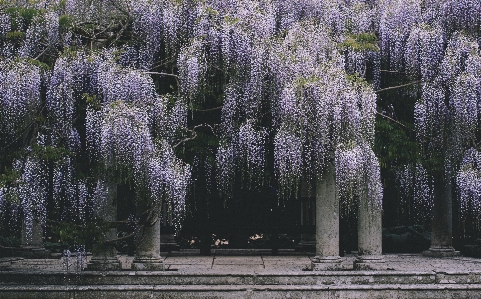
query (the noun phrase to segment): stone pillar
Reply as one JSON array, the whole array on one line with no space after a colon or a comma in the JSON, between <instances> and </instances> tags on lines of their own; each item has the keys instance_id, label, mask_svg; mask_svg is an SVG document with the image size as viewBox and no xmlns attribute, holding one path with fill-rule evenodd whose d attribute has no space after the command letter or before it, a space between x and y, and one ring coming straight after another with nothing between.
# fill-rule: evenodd
<instances>
[{"instance_id":1,"label":"stone pillar","mask_svg":"<svg viewBox=\"0 0 481 299\"><path fill-rule=\"evenodd\" d=\"M31 219L31 228L27 229L28 224L25 222L27 222L24 216L24 219L22 227L22 239L21 243L23 247L28 248L26 247L36 248L43 247L43 228L40 222L39 222L35 219Z\"/></svg>"},{"instance_id":2,"label":"stone pillar","mask_svg":"<svg viewBox=\"0 0 481 299\"><path fill-rule=\"evenodd\" d=\"M354 270L381 270L384 264L384 260L382 254L382 210L380 206L376 206L375 203L370 203L368 197L362 196L360 204L358 218L358 256L354 263Z\"/></svg>"},{"instance_id":3,"label":"stone pillar","mask_svg":"<svg viewBox=\"0 0 481 299\"><path fill-rule=\"evenodd\" d=\"M149 226L145 226L142 231L139 232L138 238L135 257L132 264L132 270L149 271L164 271L164 263L162 258L160 255L160 230L161 224L158 218L153 225Z\"/></svg>"},{"instance_id":4,"label":"stone pillar","mask_svg":"<svg viewBox=\"0 0 481 299\"><path fill-rule=\"evenodd\" d=\"M112 227L104 234L102 243L94 245L93 251L93 255L90 261L87 265L88 270L106 271L115 270L121 270L121 264L117 257L117 252L114 244L107 241L118 239L117 238L117 228ZM116 203L117 193L117 185L114 183L107 184L108 192L107 197L97 212L100 217L108 224L115 222L117 219L117 207Z\"/></svg>"},{"instance_id":5,"label":"stone pillar","mask_svg":"<svg viewBox=\"0 0 481 299\"><path fill-rule=\"evenodd\" d=\"M455 250L452 245L452 188L451 179L449 174L444 174L442 175L438 174L434 176L434 202L433 213L432 230L431 245L428 250L423 252L423 256L438 257L460 256L460 252Z\"/></svg>"},{"instance_id":6,"label":"stone pillar","mask_svg":"<svg viewBox=\"0 0 481 299\"><path fill-rule=\"evenodd\" d=\"M31 223L27 224L25 215L22 225L21 252L20 250L19 255L25 258L48 258L50 255L50 251L44 248L43 243L43 239L44 229L42 223L36 219L32 215ZM27 225L31 225L31 227L27 229Z\"/></svg>"},{"instance_id":7,"label":"stone pillar","mask_svg":"<svg viewBox=\"0 0 481 299\"><path fill-rule=\"evenodd\" d=\"M333 270L342 270L342 261L339 255L339 201L335 178L335 167L333 163L328 163L323 176L318 178L316 185L316 255L313 259L311 264L312 270L316 271Z\"/></svg>"}]
</instances>

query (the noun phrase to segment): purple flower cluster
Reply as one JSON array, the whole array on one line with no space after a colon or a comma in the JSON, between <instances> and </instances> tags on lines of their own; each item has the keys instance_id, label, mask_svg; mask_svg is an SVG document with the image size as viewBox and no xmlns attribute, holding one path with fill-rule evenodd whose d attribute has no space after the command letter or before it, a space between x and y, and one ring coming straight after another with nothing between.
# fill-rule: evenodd
<instances>
[{"instance_id":1,"label":"purple flower cluster","mask_svg":"<svg viewBox=\"0 0 481 299\"><path fill-rule=\"evenodd\" d=\"M46 210L48 191L48 169L45 161L37 160L33 158L28 158L24 161L16 161L14 166L16 171L20 173L15 192L19 199L22 207L24 218L24 222L26 234L26 239L27 243L32 241L33 226L37 223L45 226L46 220Z\"/></svg>"},{"instance_id":2,"label":"purple flower cluster","mask_svg":"<svg viewBox=\"0 0 481 299\"><path fill-rule=\"evenodd\" d=\"M444 38L442 30L439 28L433 28L426 24L422 24L413 28L407 41L405 54L406 71L417 79L419 77L426 81L433 80L437 74L439 65L444 55Z\"/></svg>"},{"instance_id":3,"label":"purple flower cluster","mask_svg":"<svg viewBox=\"0 0 481 299\"><path fill-rule=\"evenodd\" d=\"M457 174L456 181L460 202L460 207L461 215L465 220L468 215L473 215L479 226L479 221L481 221L481 153L477 150L471 147L465 154L462 161L460 170Z\"/></svg>"},{"instance_id":4,"label":"purple flower cluster","mask_svg":"<svg viewBox=\"0 0 481 299\"><path fill-rule=\"evenodd\" d=\"M407 1L403 0L390 0L382 3L379 8L380 17L379 18L379 31L381 43L381 51L383 56L389 63L391 69L403 71L404 67L404 57L407 47L407 42L412 28L422 22L421 0L411 0Z\"/></svg>"},{"instance_id":5,"label":"purple flower cluster","mask_svg":"<svg viewBox=\"0 0 481 299\"><path fill-rule=\"evenodd\" d=\"M396 178L399 188L401 212L406 215L410 213L415 221L422 224L431 219L434 201L433 184L433 179L428 174L425 168L420 163L415 165L406 165L396 173Z\"/></svg>"},{"instance_id":6,"label":"purple flower cluster","mask_svg":"<svg viewBox=\"0 0 481 299\"><path fill-rule=\"evenodd\" d=\"M118 101L105 106L102 111L103 116L102 121L100 137L100 154L108 169L114 169L118 167L126 167L129 171L133 171L136 178L140 180L145 172L147 160L153 150L153 144L148 125L148 115L143 109L130 105L122 101Z\"/></svg>"},{"instance_id":7,"label":"purple flower cluster","mask_svg":"<svg viewBox=\"0 0 481 299\"><path fill-rule=\"evenodd\" d=\"M350 213L352 208L358 206L360 198L366 198L371 205L377 209L382 209L382 201L383 191L380 178L379 163L371 148L368 144L360 144L351 148L347 146L339 146L335 151L336 180L341 200L341 206L345 213Z\"/></svg>"},{"instance_id":8,"label":"purple flower cluster","mask_svg":"<svg viewBox=\"0 0 481 299\"><path fill-rule=\"evenodd\" d=\"M1 132L12 136L21 130L25 124L28 124L35 115L41 104L41 98L42 72L39 67L33 65L23 61L18 62L4 61L0 63L0 117L2 120L0 127Z\"/></svg>"}]
</instances>

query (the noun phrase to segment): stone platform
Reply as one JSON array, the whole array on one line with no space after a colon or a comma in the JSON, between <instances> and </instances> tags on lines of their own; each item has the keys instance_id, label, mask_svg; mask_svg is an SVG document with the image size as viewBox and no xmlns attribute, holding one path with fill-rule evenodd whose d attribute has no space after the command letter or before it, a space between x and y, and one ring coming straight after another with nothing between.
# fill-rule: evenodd
<instances>
[{"instance_id":1,"label":"stone platform","mask_svg":"<svg viewBox=\"0 0 481 299\"><path fill-rule=\"evenodd\" d=\"M481 298L481 259L459 257L443 258L430 258L415 254L384 255L385 269L377 271L352 271L355 256L342 257L344 271L309 271L309 266L313 255L295 253L291 251L281 251L279 256L271 256L268 251L238 251L218 250L208 257L199 256L196 251L183 251L163 254L166 271L131 271L130 267L133 257L119 256L123 271L75 271L76 257L71 258L69 271L65 267L65 260L57 259L30 259L8 258L0 259L0 298L145 298L343 298Z\"/></svg>"}]
</instances>

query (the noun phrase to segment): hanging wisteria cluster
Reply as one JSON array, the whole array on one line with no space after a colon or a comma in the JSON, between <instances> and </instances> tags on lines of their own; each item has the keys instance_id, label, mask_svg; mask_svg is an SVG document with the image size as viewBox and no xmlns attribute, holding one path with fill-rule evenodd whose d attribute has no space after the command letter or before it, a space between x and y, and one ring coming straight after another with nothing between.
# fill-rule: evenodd
<instances>
[{"instance_id":1,"label":"hanging wisteria cluster","mask_svg":"<svg viewBox=\"0 0 481 299\"><path fill-rule=\"evenodd\" d=\"M24 161L16 161L13 168L22 174L21 175L18 181L18 186L15 191L18 195L23 211L24 217L23 221L25 226L27 244L32 241L32 236L33 226L37 223L45 226L46 220L46 211L48 191L48 177L47 168L44 161L33 159L35 158L28 158Z\"/></svg>"},{"instance_id":2,"label":"hanging wisteria cluster","mask_svg":"<svg viewBox=\"0 0 481 299\"><path fill-rule=\"evenodd\" d=\"M18 134L27 126L33 122L37 112L41 107L41 99L40 97L43 78L43 71L37 66L30 64L25 61L14 62L12 61L2 61L0 64L0 103L1 107L0 112L2 120L0 129L2 133L12 136Z\"/></svg>"},{"instance_id":3,"label":"hanging wisteria cluster","mask_svg":"<svg viewBox=\"0 0 481 299\"><path fill-rule=\"evenodd\" d=\"M100 210L106 197L108 180L128 181L140 195L148 197L148 206L157 215L166 201L177 218L175 224L178 230L184 213L191 168L180 160L177 149L185 146L196 132L187 130L189 108L195 118L194 109L215 98L221 103L221 125L210 126L220 145L213 153L216 158L215 169L205 170L217 176L217 189L228 198L236 186L258 187L270 179L269 172L277 179L281 196L291 196L304 176L313 177L324 171L326 163L336 163L341 194L347 196L347 191L365 195L378 204L382 196L378 163L372 152L376 95L365 79L374 79L374 87L379 85L380 55L377 46L364 45L358 34L371 39L379 25L376 18L380 9L368 1L255 0L161 1L85 1L69 0L65 1L39 1L0 12L1 62L1 106L3 133L15 137L26 123L44 141L34 143L41 156L26 153L21 165L44 163L48 179L49 200L53 200L62 221L72 217L80 224ZM21 177L27 175L26 166L16 168ZM168 85L174 93L160 94ZM354 175L356 184L346 176ZM363 45L354 48L351 41Z\"/></svg>"},{"instance_id":4,"label":"hanging wisteria cluster","mask_svg":"<svg viewBox=\"0 0 481 299\"><path fill-rule=\"evenodd\" d=\"M396 179L399 185L400 203L399 205L402 215L412 216L415 221L420 224L431 219L433 206L433 179L428 174L425 168L420 163L415 165L405 165L402 169L397 171L396 175Z\"/></svg>"},{"instance_id":5,"label":"hanging wisteria cluster","mask_svg":"<svg viewBox=\"0 0 481 299\"><path fill-rule=\"evenodd\" d=\"M457 174L456 179L460 201L461 216L465 220L468 215L473 215L479 228L481 217L481 156L480 152L473 148L471 148L465 152L461 165L460 170Z\"/></svg>"},{"instance_id":6,"label":"hanging wisteria cluster","mask_svg":"<svg viewBox=\"0 0 481 299\"><path fill-rule=\"evenodd\" d=\"M481 93L480 21L481 1L419 0L346 1L342 0L185 0L47 1L13 1L0 11L0 89L1 145L8 151L17 151L15 159L1 160L1 166L15 170L17 176L0 185L0 206L14 198L11 194L46 190L42 200L55 202L61 219L88 219L103 204L110 181L128 183L136 192L138 205L143 199L154 216L168 202L176 218L175 225L179 229L183 218L191 169L186 163L191 143L205 127L215 139L212 154L213 163L197 163L217 177L211 188L229 199L238 187L258 187L275 180L281 197L295 196L301 179L323 178L329 163L336 166L335 176L344 207L349 210L365 196L379 208L382 196L379 164L373 152L376 100L385 100L379 86L395 81L390 76L402 77L398 83L410 86L410 97L416 97L414 112L414 131L425 159L435 157L450 174L455 174L467 148L476 146ZM431 184L423 178L430 169L417 165L399 181L418 204L429 206L429 196L416 193ZM26 215L35 209L49 217L38 196L34 204L21 203ZM216 124L198 125L197 120L211 121L205 114L214 111Z\"/></svg>"},{"instance_id":7,"label":"hanging wisteria cluster","mask_svg":"<svg viewBox=\"0 0 481 299\"><path fill-rule=\"evenodd\" d=\"M341 206L345 213L350 213L352 208L359 206L359 200L364 197L373 208L378 209L382 209L382 196L383 192L379 169L379 162L368 144L361 144L351 148L343 146L339 146L335 153L336 181L339 187L339 193L342 199ZM356 213L356 209L352 212Z\"/></svg>"},{"instance_id":8,"label":"hanging wisteria cluster","mask_svg":"<svg viewBox=\"0 0 481 299\"><path fill-rule=\"evenodd\" d=\"M379 25L381 48L381 56L388 72L404 72L415 80L419 80L419 89L406 89L418 93L418 99L414 108L414 120L417 139L423 158L430 166L426 171L444 180L438 187L449 184L456 176L456 172L463 167L462 158L466 150L478 143L479 113L481 95L480 90L479 64L480 56L479 46L481 34L480 26L481 2L477 0L471 1L416 1L401 1L389 0L380 2L379 9L380 14ZM408 170L413 169L418 170L419 166L405 168L403 177L411 179L399 179L401 189L410 194L407 190L426 189L424 180L414 179L417 171ZM461 189L458 193L465 198L461 201L466 202L466 196ZM429 210L430 206L429 202L424 202L425 208ZM420 202L414 193L414 202ZM458 188L468 188L468 183ZM403 201L407 198L401 192Z\"/></svg>"}]
</instances>

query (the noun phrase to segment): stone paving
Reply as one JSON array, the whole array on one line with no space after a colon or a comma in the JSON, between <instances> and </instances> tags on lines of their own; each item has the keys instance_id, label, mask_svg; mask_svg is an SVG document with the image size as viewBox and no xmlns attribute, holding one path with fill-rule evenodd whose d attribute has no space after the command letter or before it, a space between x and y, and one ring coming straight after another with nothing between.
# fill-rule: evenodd
<instances>
[{"instance_id":1,"label":"stone paving","mask_svg":"<svg viewBox=\"0 0 481 299\"><path fill-rule=\"evenodd\" d=\"M191 251L184 252L163 253L164 261L166 270L185 274L216 273L248 274L263 273L276 273L285 274L302 272L308 270L313 254L283 255L273 256L266 252L255 253L251 252L247 255L225 255L221 252L215 252L210 256L200 256ZM459 273L481 272L481 259L465 257L437 258L424 257L419 254L384 254L385 261L384 270L404 272L436 272ZM66 270L65 259L57 258L45 259L0 258L0 271L29 271L36 270L57 272ZM353 254L342 258L344 270L352 270L355 257ZM123 270L130 270L133 257L123 255L119 255ZM76 257L70 257L69 266L72 271L78 266ZM87 261L92 257L87 256Z\"/></svg>"},{"instance_id":2,"label":"stone paving","mask_svg":"<svg viewBox=\"0 0 481 299\"><path fill-rule=\"evenodd\" d=\"M166 271L134 271L130 268L133 258L125 255L119 255L123 271L78 271L77 257L70 257L68 272L65 266L67 262L65 258L41 259L0 258L0 299L79 298L87 299L174 298L231 298L240 299L293 298L346 299L350 298L365 299L382 299L386 298L403 299L446 299L459 298L481 299L481 259L461 257L439 258L424 257L419 254L390 254L384 255L386 269L378 271L361 271L353 270L354 255L342 257L344 271L308 271L313 254L288 252L278 256L273 256L267 251L213 251L212 256L201 256L195 251L183 251L163 254Z\"/></svg>"}]
</instances>

